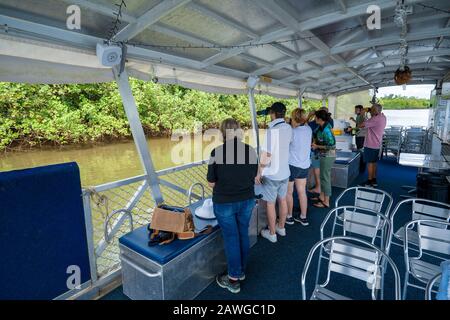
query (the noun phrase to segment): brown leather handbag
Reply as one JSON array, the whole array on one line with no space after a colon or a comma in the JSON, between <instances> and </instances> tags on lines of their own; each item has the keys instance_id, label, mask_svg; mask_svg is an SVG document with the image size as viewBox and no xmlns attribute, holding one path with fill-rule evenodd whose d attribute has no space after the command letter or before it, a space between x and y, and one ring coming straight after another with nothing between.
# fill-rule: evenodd
<instances>
[{"instance_id":1,"label":"brown leather handbag","mask_svg":"<svg viewBox=\"0 0 450 320\"><path fill-rule=\"evenodd\" d=\"M195 233L195 228L192 214L189 208L184 208L165 205L164 204L154 208L151 225L149 225L150 235L150 240L149 245L160 244L168 244L177 238L183 240L191 239L198 235L200 235ZM212 232L212 227L208 225L208 228L200 234L206 234Z\"/></svg>"}]
</instances>

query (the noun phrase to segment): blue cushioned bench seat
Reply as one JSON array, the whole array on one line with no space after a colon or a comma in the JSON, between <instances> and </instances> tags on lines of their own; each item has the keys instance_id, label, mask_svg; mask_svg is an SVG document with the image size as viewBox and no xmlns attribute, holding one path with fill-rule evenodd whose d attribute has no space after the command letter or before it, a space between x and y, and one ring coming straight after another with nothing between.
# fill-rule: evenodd
<instances>
[{"instance_id":1,"label":"blue cushioned bench seat","mask_svg":"<svg viewBox=\"0 0 450 320\"><path fill-rule=\"evenodd\" d=\"M170 261L199 242L203 239L209 235L201 235L192 239L186 240L175 240L171 243L166 245L162 245L148 246L149 236L149 232L146 226L143 226L123 236L119 239L119 243L125 246L147 258L161 265L163 265ZM212 229L215 230L219 228L218 225Z\"/></svg>"}]
</instances>

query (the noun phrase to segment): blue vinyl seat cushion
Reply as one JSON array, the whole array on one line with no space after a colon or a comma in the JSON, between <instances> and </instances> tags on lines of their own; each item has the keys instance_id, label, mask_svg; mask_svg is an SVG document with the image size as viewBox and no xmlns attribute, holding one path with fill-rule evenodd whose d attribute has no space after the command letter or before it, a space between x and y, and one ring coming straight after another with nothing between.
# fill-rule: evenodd
<instances>
[{"instance_id":1,"label":"blue vinyl seat cushion","mask_svg":"<svg viewBox=\"0 0 450 320\"><path fill-rule=\"evenodd\" d=\"M161 265L165 264L190 248L209 235L201 235L189 240L175 240L169 244L164 245L148 246L149 236L149 232L145 226L136 229L123 236L119 239L119 243ZM217 226L212 229L216 231L219 227Z\"/></svg>"}]
</instances>

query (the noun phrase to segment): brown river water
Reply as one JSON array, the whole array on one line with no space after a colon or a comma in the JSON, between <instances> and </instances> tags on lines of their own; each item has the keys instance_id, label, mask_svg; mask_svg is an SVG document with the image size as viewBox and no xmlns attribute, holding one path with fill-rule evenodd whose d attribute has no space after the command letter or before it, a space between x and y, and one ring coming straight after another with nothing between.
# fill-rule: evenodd
<instances>
[{"instance_id":1,"label":"brown river water","mask_svg":"<svg viewBox=\"0 0 450 320\"><path fill-rule=\"evenodd\" d=\"M144 174L134 142L131 140L124 142L116 142L103 145L83 146L47 147L40 149L35 149L24 151L17 151L4 153L0 153L0 171L6 171L40 166L73 161L77 162L80 169L81 180L83 187L92 186L127 178L142 174ZM172 167L178 165L208 158L208 156L213 147L220 143L217 141L206 141L198 140L196 144L191 139L190 148L188 142L172 141L170 137L156 138L149 138L147 142L150 149L156 170ZM189 155L184 163L177 163L173 158L172 153L174 148L185 149ZM247 142L252 141L251 132L246 132L245 138Z\"/></svg>"}]
</instances>

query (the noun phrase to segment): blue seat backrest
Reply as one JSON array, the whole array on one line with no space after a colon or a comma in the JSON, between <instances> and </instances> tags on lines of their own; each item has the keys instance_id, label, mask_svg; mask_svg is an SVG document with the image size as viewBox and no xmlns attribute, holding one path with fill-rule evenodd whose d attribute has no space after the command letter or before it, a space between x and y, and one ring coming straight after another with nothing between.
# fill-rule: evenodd
<instances>
[{"instance_id":1,"label":"blue seat backrest","mask_svg":"<svg viewBox=\"0 0 450 320\"><path fill-rule=\"evenodd\" d=\"M68 291L67 280L70 275L67 271L69 266L78 266L80 270L81 284L89 281L91 277L90 273L86 232L79 169L75 162L0 173L0 299L53 299Z\"/></svg>"}]
</instances>

